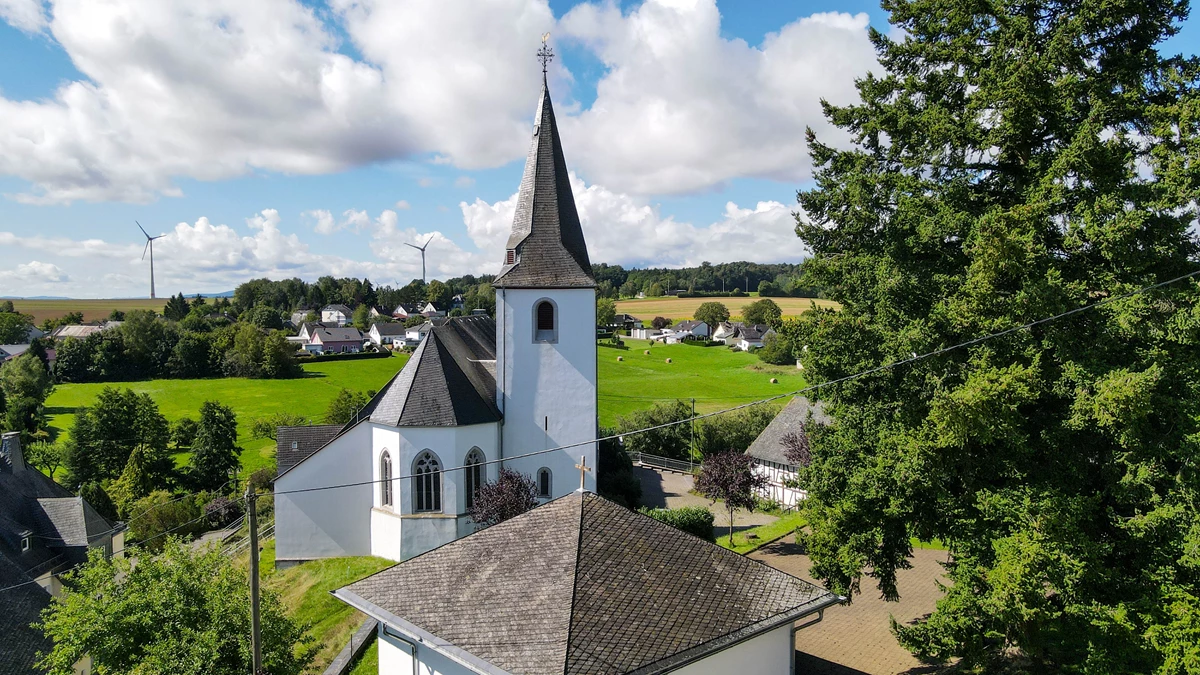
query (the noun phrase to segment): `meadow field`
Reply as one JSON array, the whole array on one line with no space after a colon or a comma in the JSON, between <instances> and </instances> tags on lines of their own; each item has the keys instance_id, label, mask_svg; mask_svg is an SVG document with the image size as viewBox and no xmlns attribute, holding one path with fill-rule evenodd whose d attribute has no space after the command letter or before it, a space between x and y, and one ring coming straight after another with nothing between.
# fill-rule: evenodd
<instances>
[{"instance_id":1,"label":"meadow field","mask_svg":"<svg viewBox=\"0 0 1200 675\"><path fill-rule=\"evenodd\" d=\"M676 321L693 318L693 313L704 302L714 301L724 304L730 311L732 320L740 319L741 308L759 299L755 296L738 297L688 298L667 297L619 300L616 304L616 312L627 313L647 322L656 316L663 316ZM779 305L784 316L795 316L807 311L814 306L822 308L838 308L839 304L831 300L785 297L769 298Z\"/></svg>"},{"instance_id":2,"label":"meadow field","mask_svg":"<svg viewBox=\"0 0 1200 675\"><path fill-rule=\"evenodd\" d=\"M775 366L762 363L756 356L743 352L732 352L724 347L698 347L679 344L650 346L647 341L625 338L628 351L598 346L598 399L600 423L605 426L612 425L618 416L650 407L656 402L680 399L689 401L694 397L697 413L710 412L802 388L806 384L801 372L793 366ZM771 378L779 379L777 385L770 382Z\"/></svg>"},{"instance_id":3,"label":"meadow field","mask_svg":"<svg viewBox=\"0 0 1200 675\"><path fill-rule=\"evenodd\" d=\"M75 311L82 312L86 323L106 319L114 309L125 311L140 309L146 309L161 313L166 303L166 299L155 299L141 298L139 299L95 299L13 300L15 311L34 316L34 325L39 325L46 319L54 319Z\"/></svg>"},{"instance_id":4,"label":"meadow field","mask_svg":"<svg viewBox=\"0 0 1200 675\"><path fill-rule=\"evenodd\" d=\"M243 472L248 473L273 463L274 441L251 438L249 428L255 420L279 412L295 413L320 424L331 399L343 388L361 391L381 388L408 360L405 354L390 358L305 364L306 377L288 380L230 378L181 380L171 379L117 383L59 384L46 402L50 430L61 439L67 439L78 407L90 405L105 386L128 388L151 395L169 422L187 416L197 419L201 403L211 399L231 407L238 416ZM598 346L598 397L600 424L612 425L619 416L664 401L695 398L697 412L710 412L804 387L803 374L793 367L762 364L755 356L718 347L703 348L684 345L654 345L627 339L628 351Z\"/></svg>"},{"instance_id":5,"label":"meadow field","mask_svg":"<svg viewBox=\"0 0 1200 675\"><path fill-rule=\"evenodd\" d=\"M232 408L238 416L240 445L244 448L241 460L245 474L273 463L274 441L253 439L249 430L254 420L279 412L287 412L304 416L320 424L330 402L342 388L362 391L381 388L408 360L407 354L385 359L367 359L342 362L331 361L304 365L306 377L286 380L231 378L178 380L174 379L113 383L59 384L46 402L50 428L62 438L68 437L77 407L90 405L104 386L121 387L148 394L156 401L162 414L171 422L185 416L197 419L200 407L206 400L214 400Z\"/></svg>"}]
</instances>

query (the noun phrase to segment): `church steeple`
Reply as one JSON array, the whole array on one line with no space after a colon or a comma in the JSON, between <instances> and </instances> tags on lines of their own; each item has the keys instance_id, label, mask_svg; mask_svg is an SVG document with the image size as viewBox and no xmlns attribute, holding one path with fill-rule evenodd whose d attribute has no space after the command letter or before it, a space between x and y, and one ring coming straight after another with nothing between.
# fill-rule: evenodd
<instances>
[{"instance_id":1,"label":"church steeple","mask_svg":"<svg viewBox=\"0 0 1200 675\"><path fill-rule=\"evenodd\" d=\"M545 75L537 113L532 142L520 187L511 235L506 246L504 263L493 285L508 288L571 288L594 287L595 283L577 211L575 205ZM539 55L544 64L552 56L544 46Z\"/></svg>"}]
</instances>

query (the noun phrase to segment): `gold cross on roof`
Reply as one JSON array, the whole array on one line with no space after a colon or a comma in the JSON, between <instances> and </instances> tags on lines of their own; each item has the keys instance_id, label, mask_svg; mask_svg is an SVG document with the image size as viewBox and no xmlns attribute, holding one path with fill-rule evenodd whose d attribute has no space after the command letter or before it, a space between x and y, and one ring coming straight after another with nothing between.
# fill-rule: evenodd
<instances>
[{"instance_id":1,"label":"gold cross on roof","mask_svg":"<svg viewBox=\"0 0 1200 675\"><path fill-rule=\"evenodd\" d=\"M586 473L592 471L592 469L586 465L586 456L582 456L579 464L574 466L580 470L580 490L585 490L585 479Z\"/></svg>"}]
</instances>

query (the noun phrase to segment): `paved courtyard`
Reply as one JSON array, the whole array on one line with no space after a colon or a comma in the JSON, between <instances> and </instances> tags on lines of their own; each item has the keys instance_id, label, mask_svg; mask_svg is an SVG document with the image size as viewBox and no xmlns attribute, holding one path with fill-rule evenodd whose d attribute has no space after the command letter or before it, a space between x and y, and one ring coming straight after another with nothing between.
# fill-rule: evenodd
<instances>
[{"instance_id":1,"label":"paved courtyard","mask_svg":"<svg viewBox=\"0 0 1200 675\"><path fill-rule=\"evenodd\" d=\"M826 610L823 621L797 632L796 643L797 654L796 673L808 675L891 675L897 673L935 673L939 668L924 665L896 643L890 631L889 615L904 623L931 613L940 594L935 583L944 570L938 563L945 560L946 551L916 549L912 561L913 569L898 571L898 588L902 599L894 603L881 600L871 578L863 578L863 591L849 606L836 606ZM808 556L800 554L791 535L761 548L748 556L791 574L812 581L808 572L810 565Z\"/></svg>"},{"instance_id":2,"label":"paved courtyard","mask_svg":"<svg viewBox=\"0 0 1200 675\"><path fill-rule=\"evenodd\" d=\"M656 508L677 508L687 506L700 506L711 510L715 517L714 526L719 533L728 527L729 521L728 511L720 504L714 505L709 499L690 493L695 484L691 475L635 466L634 471L641 481L643 492L641 503L645 506ZM770 523L778 519L770 515L738 509L734 515L735 532Z\"/></svg>"}]
</instances>

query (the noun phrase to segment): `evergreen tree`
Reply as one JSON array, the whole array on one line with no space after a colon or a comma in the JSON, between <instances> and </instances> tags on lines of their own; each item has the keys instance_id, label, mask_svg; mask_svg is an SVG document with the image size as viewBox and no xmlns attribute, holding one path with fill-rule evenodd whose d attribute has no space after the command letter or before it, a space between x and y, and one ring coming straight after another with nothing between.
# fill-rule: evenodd
<instances>
[{"instance_id":1,"label":"evergreen tree","mask_svg":"<svg viewBox=\"0 0 1200 675\"><path fill-rule=\"evenodd\" d=\"M188 315L191 308L188 301L181 292L176 296L172 296L165 305L163 312L165 318L172 321L180 321Z\"/></svg>"},{"instance_id":2,"label":"evergreen tree","mask_svg":"<svg viewBox=\"0 0 1200 675\"><path fill-rule=\"evenodd\" d=\"M192 449L190 477L195 488L199 490L221 491L230 478L230 473L239 469L239 456L243 449L236 445L237 437L237 424L236 415L232 409L214 401L207 401L201 407L196 436Z\"/></svg>"},{"instance_id":3,"label":"evergreen tree","mask_svg":"<svg viewBox=\"0 0 1200 675\"><path fill-rule=\"evenodd\" d=\"M958 3L941 0L886 0L899 39L872 32L884 73L859 80L860 104L825 107L828 119L851 135L855 147L841 150L808 135L817 187L801 192L797 232L814 253L804 279L842 304L842 311L806 313L795 331L812 381L824 382L1088 305L1195 271L1197 246L1187 229L1197 216L1197 162L1200 145L1197 59L1163 58L1155 49L1187 16L1187 2L1144 0ZM1200 471L1200 309L1197 284L1189 279L1069 317L821 390L838 424L811 438L812 465L805 471L814 573L840 593L854 593L866 572L887 599L897 598L896 571L907 566L911 537L946 542L950 585L932 616L895 629L902 644L923 657L964 658L966 667L982 667L1016 654L1033 670L1065 672L1197 672L1200 629Z\"/></svg>"}]
</instances>

